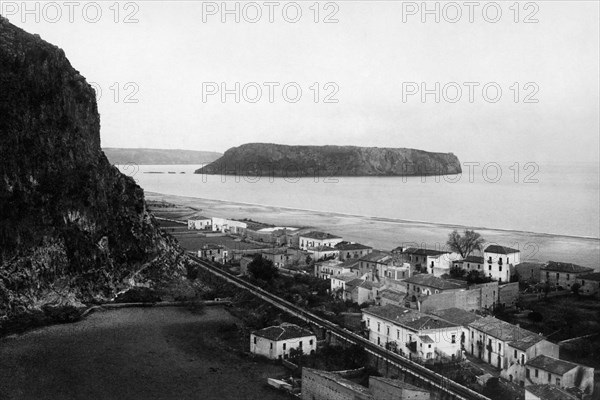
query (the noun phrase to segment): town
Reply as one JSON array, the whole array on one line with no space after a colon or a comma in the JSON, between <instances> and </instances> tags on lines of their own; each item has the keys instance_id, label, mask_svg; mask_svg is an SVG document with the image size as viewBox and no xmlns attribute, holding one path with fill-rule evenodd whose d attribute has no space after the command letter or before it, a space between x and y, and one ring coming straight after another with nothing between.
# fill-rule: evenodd
<instances>
[{"instance_id":1,"label":"town","mask_svg":"<svg viewBox=\"0 0 600 400\"><path fill-rule=\"evenodd\" d=\"M162 228L175 236L188 253L261 286L275 294L307 308L393 353L430 368L452 380L481 392L490 398L539 399L591 399L598 394L594 378L597 361L589 351L587 357L578 350L582 347L598 349L597 336L600 305L600 274L592 269L566 262L550 261L544 263L521 260L520 250L497 244L486 243L475 231L450 232L446 246L417 247L400 245L394 249L383 250L347 240L340 236L306 227L274 226L247 219L241 220L195 215L179 218L167 217L159 212ZM302 364L300 380L268 379L272 386L285 389L303 399L335 399L434 399L436 394L408 381L375 373L368 377L368 387L358 384L351 371L335 371L313 368L305 359L317 357L325 340L317 329L297 323L283 323L251 331L247 339L251 353L296 367ZM564 314L565 327L540 323L552 309L555 301L584 302L596 315L581 330ZM278 289L278 285L267 282L285 278L312 279L316 286L325 290L328 299L321 303ZM549 303L547 310L537 311L539 305Z\"/></svg>"}]
</instances>

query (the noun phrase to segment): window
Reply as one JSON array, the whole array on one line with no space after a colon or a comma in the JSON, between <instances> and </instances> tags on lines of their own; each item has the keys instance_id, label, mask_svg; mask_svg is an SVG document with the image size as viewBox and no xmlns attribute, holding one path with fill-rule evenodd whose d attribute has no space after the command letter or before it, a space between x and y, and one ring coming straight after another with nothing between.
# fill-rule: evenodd
<instances>
[{"instance_id":1,"label":"window","mask_svg":"<svg viewBox=\"0 0 600 400\"><path fill-rule=\"evenodd\" d=\"M499 265L499 270L501 273L502 269L502 265Z\"/></svg>"},{"instance_id":2,"label":"window","mask_svg":"<svg viewBox=\"0 0 600 400\"><path fill-rule=\"evenodd\" d=\"M510 263L509 258L508 256L507 259L507 264Z\"/></svg>"},{"instance_id":3,"label":"window","mask_svg":"<svg viewBox=\"0 0 600 400\"><path fill-rule=\"evenodd\" d=\"M556 279L558 282L559 278L559 273L556 273Z\"/></svg>"},{"instance_id":4,"label":"window","mask_svg":"<svg viewBox=\"0 0 600 400\"><path fill-rule=\"evenodd\" d=\"M535 369L535 377L537 378L539 373L538 369Z\"/></svg>"},{"instance_id":5,"label":"window","mask_svg":"<svg viewBox=\"0 0 600 400\"><path fill-rule=\"evenodd\" d=\"M474 337L474 333L475 332L471 331L471 336L472 340Z\"/></svg>"},{"instance_id":6,"label":"window","mask_svg":"<svg viewBox=\"0 0 600 400\"><path fill-rule=\"evenodd\" d=\"M552 374L548 373L548 382L551 382L551 375Z\"/></svg>"},{"instance_id":7,"label":"window","mask_svg":"<svg viewBox=\"0 0 600 400\"><path fill-rule=\"evenodd\" d=\"M558 379L557 377L555 381L557 386L560 386L561 381L560 381L559 377Z\"/></svg>"},{"instance_id":8,"label":"window","mask_svg":"<svg viewBox=\"0 0 600 400\"><path fill-rule=\"evenodd\" d=\"M313 340L311 340L313 339L309 340L309 345L312 346L313 344Z\"/></svg>"},{"instance_id":9,"label":"window","mask_svg":"<svg viewBox=\"0 0 600 400\"><path fill-rule=\"evenodd\" d=\"M257 344L257 339L255 336L253 340L254 344Z\"/></svg>"},{"instance_id":10,"label":"window","mask_svg":"<svg viewBox=\"0 0 600 400\"><path fill-rule=\"evenodd\" d=\"M370 325L370 320L368 317L366 321L367 323L367 327L371 326Z\"/></svg>"},{"instance_id":11,"label":"window","mask_svg":"<svg viewBox=\"0 0 600 400\"><path fill-rule=\"evenodd\" d=\"M377 332L380 332L380 322L377 322Z\"/></svg>"},{"instance_id":12,"label":"window","mask_svg":"<svg viewBox=\"0 0 600 400\"><path fill-rule=\"evenodd\" d=\"M526 370L526 377L529 378L530 378L530 370L528 367Z\"/></svg>"},{"instance_id":13,"label":"window","mask_svg":"<svg viewBox=\"0 0 600 400\"><path fill-rule=\"evenodd\" d=\"M273 347L273 343L270 343L270 348L272 351Z\"/></svg>"},{"instance_id":14,"label":"window","mask_svg":"<svg viewBox=\"0 0 600 400\"><path fill-rule=\"evenodd\" d=\"M398 328L397 331L397 339L400 339L400 332Z\"/></svg>"},{"instance_id":15,"label":"window","mask_svg":"<svg viewBox=\"0 0 600 400\"><path fill-rule=\"evenodd\" d=\"M299 348L302 348L303 346L303 342L301 341L299 341Z\"/></svg>"},{"instance_id":16,"label":"window","mask_svg":"<svg viewBox=\"0 0 600 400\"><path fill-rule=\"evenodd\" d=\"M492 266L490 264L488 268L489 270L490 272L492 270Z\"/></svg>"},{"instance_id":17,"label":"window","mask_svg":"<svg viewBox=\"0 0 600 400\"><path fill-rule=\"evenodd\" d=\"M514 350L514 358L517 359L518 355L517 354L517 350Z\"/></svg>"},{"instance_id":18,"label":"window","mask_svg":"<svg viewBox=\"0 0 600 400\"><path fill-rule=\"evenodd\" d=\"M566 274L566 280L569 280L570 278L570 274Z\"/></svg>"},{"instance_id":19,"label":"window","mask_svg":"<svg viewBox=\"0 0 600 400\"><path fill-rule=\"evenodd\" d=\"M286 350L286 343L283 343L283 350Z\"/></svg>"},{"instance_id":20,"label":"window","mask_svg":"<svg viewBox=\"0 0 600 400\"><path fill-rule=\"evenodd\" d=\"M498 352L501 352L502 348L502 347L501 343L498 343Z\"/></svg>"},{"instance_id":21,"label":"window","mask_svg":"<svg viewBox=\"0 0 600 400\"><path fill-rule=\"evenodd\" d=\"M586 285L585 284L585 280L582 280L582 286Z\"/></svg>"},{"instance_id":22,"label":"window","mask_svg":"<svg viewBox=\"0 0 600 400\"><path fill-rule=\"evenodd\" d=\"M387 326L386 333L389 337L390 331L390 330L389 326Z\"/></svg>"},{"instance_id":23,"label":"window","mask_svg":"<svg viewBox=\"0 0 600 400\"><path fill-rule=\"evenodd\" d=\"M456 335L452 335L451 338L451 342L452 344L456 343Z\"/></svg>"}]
</instances>

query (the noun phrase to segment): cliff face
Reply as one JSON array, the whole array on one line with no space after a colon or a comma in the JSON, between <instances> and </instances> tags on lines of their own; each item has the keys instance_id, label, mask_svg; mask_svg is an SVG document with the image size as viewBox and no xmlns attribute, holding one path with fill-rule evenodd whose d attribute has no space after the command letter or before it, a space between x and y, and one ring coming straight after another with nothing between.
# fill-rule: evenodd
<instances>
[{"instance_id":1,"label":"cliff face","mask_svg":"<svg viewBox=\"0 0 600 400\"><path fill-rule=\"evenodd\" d=\"M274 144L252 143L228 149L222 157L209 165L196 171L196 173L213 174L246 174L283 177L316 176L398 176L456 174L462 172L458 158L451 153L433 153L420 150L401 148L378 148L346 146L290 146Z\"/></svg>"},{"instance_id":2,"label":"cliff face","mask_svg":"<svg viewBox=\"0 0 600 400\"><path fill-rule=\"evenodd\" d=\"M142 189L108 162L100 147L100 121L93 89L70 64L62 50L12 25L0 16L0 327L2 318L48 304L68 304L111 297L131 280L156 282L180 272L184 261L180 251L173 239L159 231L146 208Z\"/></svg>"}]
</instances>

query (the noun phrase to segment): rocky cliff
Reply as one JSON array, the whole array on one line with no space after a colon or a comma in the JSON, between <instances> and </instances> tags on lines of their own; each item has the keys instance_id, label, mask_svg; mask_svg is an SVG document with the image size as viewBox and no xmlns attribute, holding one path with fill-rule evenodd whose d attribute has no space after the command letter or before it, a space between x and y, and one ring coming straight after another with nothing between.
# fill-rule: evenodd
<instances>
[{"instance_id":1,"label":"rocky cliff","mask_svg":"<svg viewBox=\"0 0 600 400\"><path fill-rule=\"evenodd\" d=\"M174 240L157 229L153 218L146 209L143 192L132 179L123 175L108 162L100 147L100 121L93 89L70 64L62 50L12 25L0 16L0 328L3 319L50 304L75 304L79 302L108 299L133 281L155 283L179 273L185 260Z\"/></svg>"},{"instance_id":2,"label":"rocky cliff","mask_svg":"<svg viewBox=\"0 0 600 400\"><path fill-rule=\"evenodd\" d=\"M458 158L453 153L434 153L415 149L342 146L293 146L259 143L250 143L227 150L221 158L199 170L195 173L214 174L235 174L259 176L296 177L304 176L308 177L317 175L321 177L334 176L405 176L455 174L462 172Z\"/></svg>"}]
</instances>

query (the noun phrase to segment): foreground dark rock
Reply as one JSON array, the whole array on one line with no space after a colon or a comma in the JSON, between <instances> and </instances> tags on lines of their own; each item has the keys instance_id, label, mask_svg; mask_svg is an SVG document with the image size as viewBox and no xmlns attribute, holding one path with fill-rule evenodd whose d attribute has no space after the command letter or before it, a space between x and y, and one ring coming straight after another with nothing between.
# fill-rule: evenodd
<instances>
[{"instance_id":1,"label":"foreground dark rock","mask_svg":"<svg viewBox=\"0 0 600 400\"><path fill-rule=\"evenodd\" d=\"M410 176L456 174L461 172L461 166L457 157L451 153L434 153L416 149L343 146L292 146L262 143L250 143L227 150L222 157L210 164L196 171L196 173L211 174L228 174L284 177L373 176Z\"/></svg>"},{"instance_id":2,"label":"foreground dark rock","mask_svg":"<svg viewBox=\"0 0 600 400\"><path fill-rule=\"evenodd\" d=\"M186 261L174 239L160 231L146 208L142 189L108 162L100 147L100 122L94 91L70 64L62 50L16 27L0 16L0 331L4 320L31 310L43 310L50 306L80 305L84 302L105 301L134 282L142 281L151 285L179 275Z\"/></svg>"}]
</instances>

